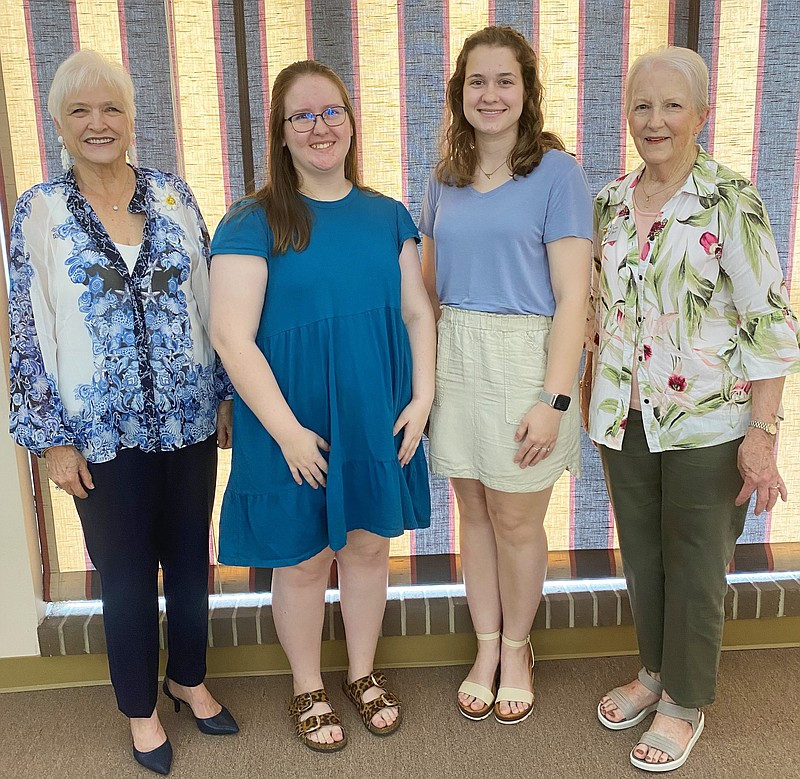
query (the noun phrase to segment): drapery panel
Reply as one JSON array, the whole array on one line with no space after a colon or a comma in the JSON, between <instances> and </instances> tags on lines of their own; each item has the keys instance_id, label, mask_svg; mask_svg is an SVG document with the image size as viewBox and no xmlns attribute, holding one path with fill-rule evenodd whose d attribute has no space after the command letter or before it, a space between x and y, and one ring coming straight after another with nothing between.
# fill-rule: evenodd
<instances>
[{"instance_id":1,"label":"drapery panel","mask_svg":"<svg viewBox=\"0 0 800 779\"><path fill-rule=\"evenodd\" d=\"M354 96L358 117L362 169L367 184L405 202L417 218L428 176L435 163L446 81L465 36L489 23L513 24L532 42L542 61L548 128L557 131L584 166L593 192L640 161L625 129L621 88L629 63L640 53L664 43L687 44L693 32L689 0L316 0L243 0L243 37L236 47L234 0L9 0L0 6L0 61L8 130L0 142L7 208L26 187L60 172L56 134L46 110L47 92L57 65L77 48L94 48L129 68L137 91L137 146L141 164L177 172L190 182L212 231L231 202L245 193L242 134L251 140L257 184L263 182L265 141L271 86L282 66L312 56L337 70ZM698 49L712 70L712 116L700 141L724 163L752 177L766 201L790 287L798 246L798 189L800 185L800 41L796 35L800 14L795 0L699 0ZM584 477L578 481L567 475L557 483L546 522L551 548L551 578L621 575L613 524L596 451L584 436ZM785 396L786 421L781 432L780 464L794 502L759 517L750 516L733 565L740 570L798 567L800 474L793 465L800 453L800 387L790 381ZM100 588L87 556L74 507L64 494L51 491L42 477L39 493L46 592L54 600L97 596ZM458 514L446 480L432 478L434 513L432 528L392 541L392 581L399 583L448 582L458 577ZM269 589L270 571L212 566L211 591L224 592ZM236 59L246 58L247 95L240 95ZM223 452L218 485L218 505L227 479L229 459ZM251 120L243 124L240 106L246 96ZM209 547L215 563L216 520ZM799 292L792 291L793 306L800 309Z\"/></svg>"}]
</instances>

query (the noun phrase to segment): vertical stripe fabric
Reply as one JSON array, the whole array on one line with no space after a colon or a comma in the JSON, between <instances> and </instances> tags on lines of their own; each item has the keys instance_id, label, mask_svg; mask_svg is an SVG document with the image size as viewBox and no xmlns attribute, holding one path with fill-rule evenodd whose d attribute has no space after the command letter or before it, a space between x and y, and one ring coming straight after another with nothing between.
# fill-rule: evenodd
<instances>
[{"instance_id":1,"label":"vertical stripe fabric","mask_svg":"<svg viewBox=\"0 0 800 779\"><path fill-rule=\"evenodd\" d=\"M490 22L514 25L535 47L543 64L547 128L559 133L584 166L592 192L639 162L623 118L623 84L627 69L638 54L669 41L684 46L690 35L688 3L678 0L358 0L242 0L251 127L242 127L232 0L65 0L9 0L0 5L0 56L8 130L0 145L9 198L61 170L56 134L46 108L47 92L58 64L78 47L97 49L129 68L137 91L137 146L141 163L181 173L192 186L211 230L232 201L244 195L241 133L251 133L257 186L263 184L271 85L283 66L312 56L339 72L357 107L364 181L370 186L403 201L418 219L427 180L436 162L446 84L465 37ZM796 309L800 309L800 285L792 284L795 258L800 257L800 39L800 8L795 0L700 0L699 51L711 69L712 115L701 140L720 161L755 179L767 206ZM595 448L583 439L583 478L563 477L556 485L547 518L551 577L600 577L620 574L613 521ZM798 566L800 470L795 467L800 443L800 384L788 381L778 463L795 502L779 504L769 516L750 516L734 564L738 570ZM431 476L433 520L431 529L392 540L392 582L405 584L449 582L459 576L458 511L448 481ZM96 597L100 582L89 565L73 505L63 494L44 489L42 528L46 584L52 599ZM270 589L272 572L214 566L211 587L218 592ZM229 470L229 453L221 453L217 495L217 512ZM215 521L210 543L215 550L219 532Z\"/></svg>"}]
</instances>

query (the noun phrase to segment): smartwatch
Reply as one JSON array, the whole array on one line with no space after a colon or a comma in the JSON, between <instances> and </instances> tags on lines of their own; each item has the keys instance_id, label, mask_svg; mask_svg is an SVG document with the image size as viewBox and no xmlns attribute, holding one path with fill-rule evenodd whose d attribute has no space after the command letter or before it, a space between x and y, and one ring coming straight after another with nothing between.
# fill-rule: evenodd
<instances>
[{"instance_id":1,"label":"smartwatch","mask_svg":"<svg viewBox=\"0 0 800 779\"><path fill-rule=\"evenodd\" d=\"M544 403L559 411L564 412L570 407L571 398L569 395L555 394L542 390L538 400Z\"/></svg>"}]
</instances>

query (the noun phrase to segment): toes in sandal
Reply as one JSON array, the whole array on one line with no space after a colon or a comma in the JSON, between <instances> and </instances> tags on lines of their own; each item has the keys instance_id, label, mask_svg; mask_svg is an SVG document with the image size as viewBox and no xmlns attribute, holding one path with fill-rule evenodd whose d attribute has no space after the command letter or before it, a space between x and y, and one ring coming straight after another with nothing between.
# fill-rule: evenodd
<instances>
[{"instance_id":1,"label":"toes in sandal","mask_svg":"<svg viewBox=\"0 0 800 779\"><path fill-rule=\"evenodd\" d=\"M305 746L312 750L322 752L333 752L343 749L347 743L347 737L343 730L343 739L332 743L324 743L315 741L309 738L310 734L315 732L324 726L342 726L341 721L331 707L331 711L306 717L305 719L301 719L302 715L310 710L316 702L331 705L324 689L319 689L314 691L302 693L296 696L291 700L289 708L289 715L294 718L296 735Z\"/></svg>"},{"instance_id":2,"label":"toes in sandal","mask_svg":"<svg viewBox=\"0 0 800 779\"><path fill-rule=\"evenodd\" d=\"M656 710L658 703L654 703L639 710L626 694L620 686L609 691L606 695L622 713L624 718L616 722L609 719L602 713L601 702L597 707L597 718L603 726L611 730L624 730L639 724L643 719ZM640 683L651 692L660 696L663 689L662 683L650 675L643 666L638 673L637 677Z\"/></svg>"},{"instance_id":3,"label":"toes in sandal","mask_svg":"<svg viewBox=\"0 0 800 779\"><path fill-rule=\"evenodd\" d=\"M666 716L687 721L692 725L692 736L685 749L681 749L680 745L671 738L649 730L639 739L639 743L651 748L659 750L668 755L671 759L663 763L650 763L635 757L633 749L630 754L630 763L636 767L649 772L666 772L674 770L680 767L685 763L704 728L704 713L698 709L682 707L664 700L660 700L657 705L657 712Z\"/></svg>"},{"instance_id":4,"label":"toes in sandal","mask_svg":"<svg viewBox=\"0 0 800 779\"><path fill-rule=\"evenodd\" d=\"M374 671L368 675L348 684L346 675L341 685L347 696L357 708L364 724L370 733L379 736L387 736L396 731L401 724L402 716L401 702L394 694L383 689L386 683L385 675L379 671ZM378 727L372 723L372 718L383 708L398 707L398 717L392 724L382 727ZM375 699L370 701L363 701L363 694L372 687L382 688L381 694Z\"/></svg>"},{"instance_id":5,"label":"toes in sandal","mask_svg":"<svg viewBox=\"0 0 800 779\"><path fill-rule=\"evenodd\" d=\"M531 691L519 688L501 687L497 692L494 708L495 719L502 724L518 724L524 721L531 715L533 708L534 695ZM508 646L517 647L528 645L530 653L530 672L531 688L533 687L534 671L534 654L529 637L519 641L510 639L503 635L502 642ZM505 714L501 713L499 707L499 701L512 702L519 702L527 705L527 709L521 712Z\"/></svg>"},{"instance_id":6,"label":"toes in sandal","mask_svg":"<svg viewBox=\"0 0 800 779\"><path fill-rule=\"evenodd\" d=\"M481 685L464 679L458 690L459 694L464 694L474 697L486 705L478 710L464 704L457 697L457 705L460 712L465 718L474 721L480 721L486 719L492 713L498 681L496 676L492 690ZM489 633L476 633L476 640L481 641L492 641L500 638L500 630Z\"/></svg>"}]
</instances>

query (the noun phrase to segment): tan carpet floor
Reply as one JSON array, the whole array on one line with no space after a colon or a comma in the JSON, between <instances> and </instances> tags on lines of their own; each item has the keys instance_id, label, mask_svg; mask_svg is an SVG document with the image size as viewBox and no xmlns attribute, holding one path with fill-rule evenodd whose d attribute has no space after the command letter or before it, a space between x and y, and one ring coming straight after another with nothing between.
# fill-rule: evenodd
<instances>
[{"instance_id":1,"label":"tan carpet floor","mask_svg":"<svg viewBox=\"0 0 800 779\"><path fill-rule=\"evenodd\" d=\"M537 666L535 714L524 724L510 728L492 720L474 724L459 716L452 701L465 667L389 670L391 686L407 707L402 730L386 740L368 735L339 688L341 674L329 674L325 682L347 728L350 742L342 753L317 756L292 737L285 705L291 689L289 676L210 679L211 690L236 714L243 731L236 737L214 738L201 735L184 709L177 716L161 695L158 710L176 751L171 775L176 779L257 779L290 777L419 779L461 777L544 777L555 779L645 776L628 763L628 752L649 721L628 731L608 732L594 718L598 697L609 688L630 679L638 669L635 657L540 662ZM800 649L725 652L722 657L717 703L706 709L706 728L687 764L674 775L686 779L800 778ZM126 723L116 710L109 686L0 695L0 779L73 779L95 777L146 779L156 776L134 764L130 752Z\"/></svg>"}]
</instances>

